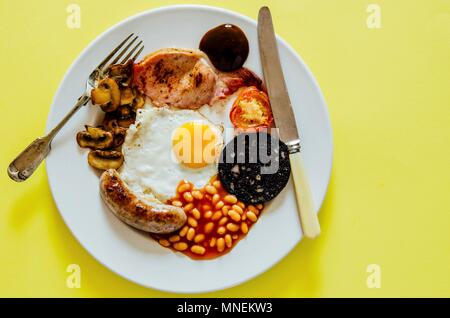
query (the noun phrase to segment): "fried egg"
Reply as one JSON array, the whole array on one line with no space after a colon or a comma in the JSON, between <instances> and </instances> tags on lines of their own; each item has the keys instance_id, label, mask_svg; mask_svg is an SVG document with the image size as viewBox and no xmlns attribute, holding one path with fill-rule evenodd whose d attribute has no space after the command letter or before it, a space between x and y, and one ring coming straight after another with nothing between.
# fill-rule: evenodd
<instances>
[{"instance_id":1,"label":"fried egg","mask_svg":"<svg viewBox=\"0 0 450 318\"><path fill-rule=\"evenodd\" d=\"M177 110L164 107L154 107L146 104L146 107L138 111L135 124L131 125L127 132L126 138L122 148L124 156L124 163L120 171L121 176L131 189L137 192L157 199L164 202L175 196L178 184L183 180L191 181L195 187L200 188L207 184L211 177L217 174L218 159L224 142L221 127L211 122L198 112L193 110Z\"/></svg>"}]
</instances>

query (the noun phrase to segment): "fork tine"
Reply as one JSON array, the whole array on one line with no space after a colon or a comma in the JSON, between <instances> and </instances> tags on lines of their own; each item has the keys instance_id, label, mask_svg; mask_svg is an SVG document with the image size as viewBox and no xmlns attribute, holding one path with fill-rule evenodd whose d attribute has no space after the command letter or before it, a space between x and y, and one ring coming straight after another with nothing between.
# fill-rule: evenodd
<instances>
[{"instance_id":1,"label":"fork tine","mask_svg":"<svg viewBox=\"0 0 450 318\"><path fill-rule=\"evenodd\" d=\"M141 54L144 48L144 45L142 45L142 46L138 52L132 57L132 60L135 61L137 57Z\"/></svg>"},{"instance_id":2,"label":"fork tine","mask_svg":"<svg viewBox=\"0 0 450 318\"><path fill-rule=\"evenodd\" d=\"M121 42L108 56L97 66L97 69L102 70L103 68L109 61L117 52L134 34L135 33L131 33L128 37Z\"/></svg>"},{"instance_id":3,"label":"fork tine","mask_svg":"<svg viewBox=\"0 0 450 318\"><path fill-rule=\"evenodd\" d=\"M135 36L130 43L123 49L122 50L110 64L111 65L112 65L116 64L119 60L128 50L131 46L138 38L138 36Z\"/></svg>"},{"instance_id":4,"label":"fork tine","mask_svg":"<svg viewBox=\"0 0 450 318\"><path fill-rule=\"evenodd\" d=\"M134 46L134 47L127 55L120 63L123 64L128 61L128 60L131 56L136 50L143 42L142 39L138 44Z\"/></svg>"}]
</instances>

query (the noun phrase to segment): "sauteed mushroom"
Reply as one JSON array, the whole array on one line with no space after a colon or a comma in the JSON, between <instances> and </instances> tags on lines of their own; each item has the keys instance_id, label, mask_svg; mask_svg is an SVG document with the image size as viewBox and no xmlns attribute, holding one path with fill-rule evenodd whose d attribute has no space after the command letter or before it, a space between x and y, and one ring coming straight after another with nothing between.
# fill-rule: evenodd
<instances>
[{"instance_id":1,"label":"sauteed mushroom","mask_svg":"<svg viewBox=\"0 0 450 318\"><path fill-rule=\"evenodd\" d=\"M115 128L118 127L117 120L116 116L114 116L114 113L106 113L104 118L102 124L105 130L112 132L114 132Z\"/></svg>"},{"instance_id":2,"label":"sauteed mushroom","mask_svg":"<svg viewBox=\"0 0 450 318\"><path fill-rule=\"evenodd\" d=\"M103 170L114 169L118 169L122 165L124 160L123 156L121 152L112 150L108 151L100 150L94 150L89 152L88 157L88 163L93 167L97 169Z\"/></svg>"},{"instance_id":3,"label":"sauteed mushroom","mask_svg":"<svg viewBox=\"0 0 450 318\"><path fill-rule=\"evenodd\" d=\"M98 86L91 91L91 96L93 104L100 105L103 111L107 112L111 112L116 110L120 104L121 98L121 93L118 85L114 79L108 77L101 80L98 84Z\"/></svg>"},{"instance_id":4,"label":"sauteed mushroom","mask_svg":"<svg viewBox=\"0 0 450 318\"><path fill-rule=\"evenodd\" d=\"M136 91L134 100L133 104L133 108L136 112L136 110L143 107L145 103L145 99L142 94L141 94Z\"/></svg>"},{"instance_id":5,"label":"sauteed mushroom","mask_svg":"<svg viewBox=\"0 0 450 318\"><path fill-rule=\"evenodd\" d=\"M112 147L115 148L119 147L120 146L124 143L127 129L119 126L117 126L114 131L114 138Z\"/></svg>"},{"instance_id":6,"label":"sauteed mushroom","mask_svg":"<svg viewBox=\"0 0 450 318\"><path fill-rule=\"evenodd\" d=\"M129 61L126 63L113 65L109 67L107 77L99 81L98 86L91 91L92 104L100 105L102 110L106 113L101 127L94 127L86 126L86 131L77 133L77 140L80 146L94 149L88 153L88 162L92 167L103 170L111 169L118 169L123 163L124 159L122 154L119 150L125 139L127 129L131 124L135 122L136 115L135 110L142 107L145 103L145 98L134 89L130 87L133 75L133 62ZM116 149L114 150L105 150L107 149Z\"/></svg>"},{"instance_id":7,"label":"sauteed mushroom","mask_svg":"<svg viewBox=\"0 0 450 318\"><path fill-rule=\"evenodd\" d=\"M130 117L133 113L133 111L130 106L124 105L126 106L120 106L117 110L117 117L120 118L125 118Z\"/></svg>"},{"instance_id":8,"label":"sauteed mushroom","mask_svg":"<svg viewBox=\"0 0 450 318\"><path fill-rule=\"evenodd\" d=\"M121 86L126 87L130 86L132 80L133 74L133 64L134 64L132 60L128 60L125 64L119 64L111 65L109 68L109 76L115 79Z\"/></svg>"},{"instance_id":9,"label":"sauteed mushroom","mask_svg":"<svg viewBox=\"0 0 450 318\"><path fill-rule=\"evenodd\" d=\"M110 148L113 144L114 139L112 133L99 128L88 126L86 124L86 131L82 131L77 133L76 139L79 146L83 148L100 149L105 149Z\"/></svg>"},{"instance_id":10,"label":"sauteed mushroom","mask_svg":"<svg viewBox=\"0 0 450 318\"><path fill-rule=\"evenodd\" d=\"M125 139L127 129L123 127L119 126L115 117L115 112L113 113L107 113L104 118L103 121L102 126L103 124L104 129L112 133L114 137L114 140L112 145L111 148L116 148L122 145Z\"/></svg>"},{"instance_id":11,"label":"sauteed mushroom","mask_svg":"<svg viewBox=\"0 0 450 318\"><path fill-rule=\"evenodd\" d=\"M127 128L132 124L135 122L136 116L135 112L128 106L121 106L117 111L117 124L121 127Z\"/></svg>"},{"instance_id":12,"label":"sauteed mushroom","mask_svg":"<svg viewBox=\"0 0 450 318\"><path fill-rule=\"evenodd\" d=\"M132 104L135 97L132 89L128 87L125 88L121 90L121 100L120 104L123 105L130 105Z\"/></svg>"},{"instance_id":13,"label":"sauteed mushroom","mask_svg":"<svg viewBox=\"0 0 450 318\"><path fill-rule=\"evenodd\" d=\"M131 125L135 123L136 118L134 113L129 117L119 118L117 121L118 125L124 128L129 128L130 126Z\"/></svg>"}]
</instances>

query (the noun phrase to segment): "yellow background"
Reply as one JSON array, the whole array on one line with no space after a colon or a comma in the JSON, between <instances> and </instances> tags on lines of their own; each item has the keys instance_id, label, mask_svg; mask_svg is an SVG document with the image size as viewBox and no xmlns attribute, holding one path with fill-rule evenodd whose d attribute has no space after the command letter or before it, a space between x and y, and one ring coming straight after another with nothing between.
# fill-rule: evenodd
<instances>
[{"instance_id":1,"label":"yellow background","mask_svg":"<svg viewBox=\"0 0 450 318\"><path fill-rule=\"evenodd\" d=\"M227 0L196 2L225 7L255 18L261 5L268 4L272 9L278 33L299 52L317 78L328 104L334 135L334 163L329 191L320 214L323 235L313 241L304 240L283 260L268 272L238 287L198 296L237 297L241 296L294 297L364 297L419 296L450 297L450 2L446 0L390 1L338 0L293 0L289 1ZM0 0L0 103L2 119L0 126L1 146L0 203L0 296L105 297L116 296L161 297L174 295L140 287L114 274L94 260L78 243L63 222L52 200L43 165L26 183L16 184L6 176L6 166L32 139L43 134L47 116L53 97L69 65L92 40L112 25L132 15L157 6L189 2L137 0L103 1L82 0L64 1ZM366 25L368 3L380 4L382 12L382 29L369 29ZM66 6L73 2L81 6L81 29L69 29L66 25ZM381 289L369 289L366 284L368 264L379 264L382 271ZM73 263L81 265L81 289L66 288L67 266Z\"/></svg>"}]
</instances>

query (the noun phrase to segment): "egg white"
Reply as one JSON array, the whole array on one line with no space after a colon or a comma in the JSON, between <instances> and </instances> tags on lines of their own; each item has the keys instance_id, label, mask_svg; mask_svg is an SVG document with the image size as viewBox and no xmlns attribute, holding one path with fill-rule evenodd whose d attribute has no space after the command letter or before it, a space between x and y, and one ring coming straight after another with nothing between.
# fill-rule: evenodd
<instances>
[{"instance_id":1,"label":"egg white","mask_svg":"<svg viewBox=\"0 0 450 318\"><path fill-rule=\"evenodd\" d=\"M202 188L217 172L217 161L200 168L190 168L178 162L174 157L172 149L172 136L175 129L188 122L202 122L208 125L216 136L216 148L221 149L223 145L223 139L221 129L209 121L199 112L192 110L175 110L164 107L155 107L148 105L138 111L135 124L129 127L122 149L124 156L124 163L120 171L121 177L134 192L152 197L164 202L176 195L176 189L181 180L187 180L193 183L195 187Z\"/></svg>"}]
</instances>

